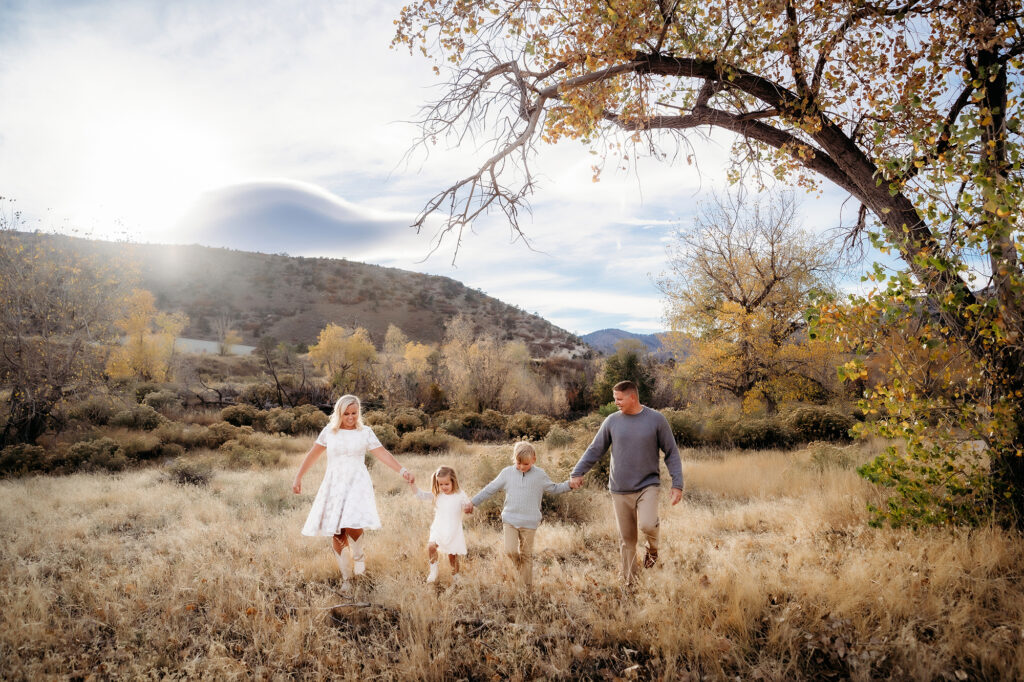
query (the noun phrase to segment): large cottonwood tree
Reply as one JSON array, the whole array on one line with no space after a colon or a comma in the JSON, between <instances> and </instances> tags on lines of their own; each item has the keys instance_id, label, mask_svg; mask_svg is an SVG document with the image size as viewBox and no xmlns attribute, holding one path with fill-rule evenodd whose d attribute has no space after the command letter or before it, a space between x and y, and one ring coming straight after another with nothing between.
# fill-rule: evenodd
<instances>
[{"instance_id":1,"label":"large cottonwood tree","mask_svg":"<svg viewBox=\"0 0 1024 682\"><path fill-rule=\"evenodd\" d=\"M591 143L600 160L610 153L615 161L643 152L673 160L689 153L690 137L714 127L735 132L734 173L751 164L771 169L781 178L810 186L824 179L850 193L861 205L856 229L897 254L906 266L905 276L887 282L875 303L896 306L901 298L924 296L939 320L934 332L969 351L987 391L977 396L981 411L1008 415L986 438L996 498L1011 516L1024 514L1024 301L1019 209L1021 203L1022 9L1020 0L583 0L419 0L404 8L397 22L396 42L434 57L451 74L446 91L422 118L423 143L484 129L494 148L477 170L431 199L416 226L438 211L448 214L442 229L456 238L481 213L500 209L518 230L518 217L535 185L529 164L541 145L572 137Z\"/></svg>"}]
</instances>

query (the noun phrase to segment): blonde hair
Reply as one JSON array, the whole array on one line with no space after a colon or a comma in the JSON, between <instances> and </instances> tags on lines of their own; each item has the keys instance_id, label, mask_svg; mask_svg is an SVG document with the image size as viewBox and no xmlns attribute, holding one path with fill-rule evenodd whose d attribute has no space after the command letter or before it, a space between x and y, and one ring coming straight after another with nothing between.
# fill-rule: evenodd
<instances>
[{"instance_id":1,"label":"blonde hair","mask_svg":"<svg viewBox=\"0 0 1024 682\"><path fill-rule=\"evenodd\" d=\"M340 429L340 421L341 417L351 404L355 404L357 408L357 417L356 428L362 428L363 424L361 416L361 404L358 396L347 394L340 397L335 404L334 409L329 419L328 425L335 431Z\"/></svg>"},{"instance_id":2,"label":"blonde hair","mask_svg":"<svg viewBox=\"0 0 1024 682\"><path fill-rule=\"evenodd\" d=\"M457 476L453 468L446 466L441 466L431 475L431 490L435 497L441 493L438 478L449 478L453 484L452 493L458 492L460 489Z\"/></svg>"},{"instance_id":3,"label":"blonde hair","mask_svg":"<svg viewBox=\"0 0 1024 682\"><path fill-rule=\"evenodd\" d=\"M524 463L529 459L536 459L537 455L533 446L529 442L523 441L515 443L513 450L513 457L515 462L520 463Z\"/></svg>"}]
</instances>

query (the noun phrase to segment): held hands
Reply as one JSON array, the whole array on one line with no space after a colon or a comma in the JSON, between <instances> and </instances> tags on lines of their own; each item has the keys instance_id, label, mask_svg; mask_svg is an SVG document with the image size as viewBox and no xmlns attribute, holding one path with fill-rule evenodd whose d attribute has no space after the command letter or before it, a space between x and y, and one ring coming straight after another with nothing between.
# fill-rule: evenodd
<instances>
[{"instance_id":1,"label":"held hands","mask_svg":"<svg viewBox=\"0 0 1024 682\"><path fill-rule=\"evenodd\" d=\"M411 485L414 485L415 481L415 477L413 473L404 467L402 467L399 473L403 479Z\"/></svg>"},{"instance_id":2,"label":"held hands","mask_svg":"<svg viewBox=\"0 0 1024 682\"><path fill-rule=\"evenodd\" d=\"M463 507L463 509L464 513L468 514L472 514L474 507L472 503L473 502L467 502Z\"/></svg>"},{"instance_id":3,"label":"held hands","mask_svg":"<svg viewBox=\"0 0 1024 682\"><path fill-rule=\"evenodd\" d=\"M577 476L569 478L570 489L573 490L579 489L583 484L583 476Z\"/></svg>"}]
</instances>

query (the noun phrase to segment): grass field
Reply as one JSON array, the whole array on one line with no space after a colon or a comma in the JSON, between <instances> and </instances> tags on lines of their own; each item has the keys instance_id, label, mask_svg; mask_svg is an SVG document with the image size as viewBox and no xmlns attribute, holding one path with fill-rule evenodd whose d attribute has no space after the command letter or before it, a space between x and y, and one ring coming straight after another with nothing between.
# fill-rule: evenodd
<instances>
[{"instance_id":1,"label":"grass field","mask_svg":"<svg viewBox=\"0 0 1024 682\"><path fill-rule=\"evenodd\" d=\"M864 503L878 494L851 469L873 452L871 444L839 448L817 444L793 453L683 452L687 489L683 504L670 508L662 495L662 563L645 574L635 595L622 595L616 573L617 539L607 493L596 484L551 500L537 538L534 593L517 593L501 551L496 502L488 503L466 521L469 554L461 583L451 585L445 564L438 586L425 585L425 543L432 509L413 498L398 476L378 465L372 468L384 528L368 534L367 567L350 606L340 593L338 572L327 540L302 537L299 531L322 473L322 462L306 476L303 496L292 495L289 485L306 443L296 439L282 469L215 472L208 486L178 485L162 469L12 480L0 483L0 676L6 679L173 676L222 678L321 677L396 679L651 679L1024 679L1024 597L1021 536L994 529L912 531L869 528ZM511 447L475 446L470 454L401 458L426 487L430 471L443 462L454 466L471 494L508 462ZM577 453L540 450L540 464L556 479L564 478Z\"/></svg>"}]
</instances>

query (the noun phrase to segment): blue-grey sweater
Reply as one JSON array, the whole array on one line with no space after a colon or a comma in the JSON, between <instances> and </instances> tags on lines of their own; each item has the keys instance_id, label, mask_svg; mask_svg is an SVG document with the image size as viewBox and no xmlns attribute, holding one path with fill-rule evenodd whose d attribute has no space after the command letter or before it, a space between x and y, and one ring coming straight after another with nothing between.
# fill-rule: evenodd
<instances>
[{"instance_id":1,"label":"blue-grey sweater","mask_svg":"<svg viewBox=\"0 0 1024 682\"><path fill-rule=\"evenodd\" d=\"M680 455L670 427L664 414L644 406L638 414L632 415L616 412L606 418L592 442L573 469L571 476L582 476L590 470L611 446L612 451L609 481L609 488L612 493L633 493L650 486L660 484L659 450L663 452L665 463L672 480L672 488L683 489L683 478Z\"/></svg>"},{"instance_id":2,"label":"blue-grey sweater","mask_svg":"<svg viewBox=\"0 0 1024 682\"><path fill-rule=\"evenodd\" d=\"M559 494L569 491L569 482L553 483L544 469L534 466L527 472L519 472L515 466L507 466L471 500L473 505L477 506L499 491L504 490L506 495L501 517L503 522L515 527L536 529L541 521L541 501L544 493Z\"/></svg>"}]
</instances>

